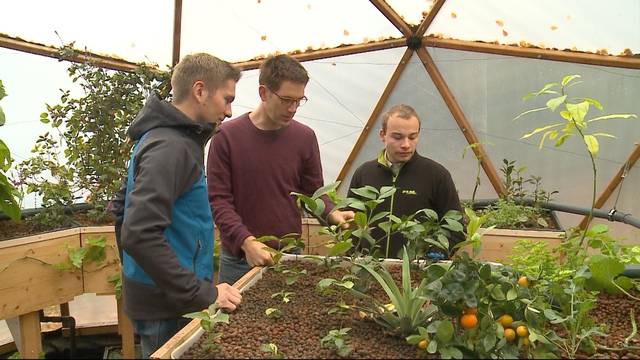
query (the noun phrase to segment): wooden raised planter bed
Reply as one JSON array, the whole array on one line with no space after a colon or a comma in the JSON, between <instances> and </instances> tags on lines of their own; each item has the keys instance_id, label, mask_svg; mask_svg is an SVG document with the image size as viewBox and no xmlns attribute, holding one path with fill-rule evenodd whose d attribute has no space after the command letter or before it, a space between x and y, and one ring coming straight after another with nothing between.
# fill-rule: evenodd
<instances>
[{"instance_id":1,"label":"wooden raised planter bed","mask_svg":"<svg viewBox=\"0 0 640 360\"><path fill-rule=\"evenodd\" d=\"M509 256L517 240L524 239L543 241L547 243L550 250L561 244L565 235L565 231L533 230L520 230L498 229L493 229L483 234L481 250L476 258L480 260L498 262ZM303 221L303 238L307 233L305 254L325 256L328 252L327 248L322 245L331 239L328 235L320 235L319 232L322 227L317 220L305 218Z\"/></svg>"},{"instance_id":2,"label":"wooden raised planter bed","mask_svg":"<svg viewBox=\"0 0 640 360\"><path fill-rule=\"evenodd\" d=\"M3 295L0 301L0 319L19 317L21 344L20 354L24 358L37 358L42 350L39 311L49 306L63 304L84 293L95 293L101 295L115 295L114 287L107 279L120 271L113 226L99 226L68 229L4 241L0 241L0 291ZM98 264L92 263L83 266L82 270L66 271L56 269L53 265L65 262L68 257L67 247L78 248L86 244L87 239L100 236L106 237L106 260ZM133 331L131 325L122 312L118 300L118 329L122 336L124 356L130 358L134 357Z\"/></svg>"},{"instance_id":3,"label":"wooden raised planter bed","mask_svg":"<svg viewBox=\"0 0 640 360\"><path fill-rule=\"evenodd\" d=\"M201 326L199 319L195 319L190 322L173 337L159 349L151 355L151 359L175 359L180 358L196 344L205 333ZM263 277L268 268L259 267L255 267L236 282L233 286L243 292L256 285ZM312 262L305 261L304 256L286 255L282 259L287 262L294 262L298 261L310 264ZM401 260L391 259L384 262L388 264L399 264ZM376 333L385 338L385 336L382 330L378 331L378 325L373 325ZM256 355L236 354L240 358L253 357ZM298 299L294 296L293 302L302 301L302 306L307 306L306 302ZM309 284L301 285L303 289L309 289ZM327 315L324 312L321 317L324 319ZM408 350L413 353L413 349L409 346ZM286 308L284 317L288 317ZM265 330L264 336L270 334ZM244 311L241 307L238 311ZM265 316L262 312L259 316ZM319 310L314 307L313 311ZM296 330L296 335L291 336L299 336ZM269 356L263 353L264 357ZM261 307L259 311L264 311ZM320 296L314 294L311 296ZM273 326L277 323L271 323ZM401 339L403 343L405 339ZM231 319L232 323L235 320ZM313 339L314 343L317 340ZM294 358L298 356L293 355Z\"/></svg>"}]
</instances>

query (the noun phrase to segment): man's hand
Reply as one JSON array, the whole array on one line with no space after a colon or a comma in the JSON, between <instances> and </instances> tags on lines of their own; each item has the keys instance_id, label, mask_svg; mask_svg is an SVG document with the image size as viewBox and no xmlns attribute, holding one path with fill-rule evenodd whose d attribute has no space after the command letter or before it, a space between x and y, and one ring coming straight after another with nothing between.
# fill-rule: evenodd
<instances>
[{"instance_id":1,"label":"man's hand","mask_svg":"<svg viewBox=\"0 0 640 360\"><path fill-rule=\"evenodd\" d=\"M347 229L349 226L348 221L353 219L355 215L353 211L347 211L333 210L327 217L328 224L339 225L344 229Z\"/></svg>"},{"instance_id":2,"label":"man's hand","mask_svg":"<svg viewBox=\"0 0 640 360\"><path fill-rule=\"evenodd\" d=\"M267 250L268 246L263 243L256 241L256 238L253 236L248 236L243 242L241 248L245 253L246 260L248 264L252 267L259 266L268 266L273 265L273 260L270 252Z\"/></svg>"},{"instance_id":3,"label":"man's hand","mask_svg":"<svg viewBox=\"0 0 640 360\"><path fill-rule=\"evenodd\" d=\"M234 311L241 302L242 296L239 290L233 287L226 283L222 283L216 286L218 293L217 297L215 302L218 307L227 311Z\"/></svg>"}]
</instances>

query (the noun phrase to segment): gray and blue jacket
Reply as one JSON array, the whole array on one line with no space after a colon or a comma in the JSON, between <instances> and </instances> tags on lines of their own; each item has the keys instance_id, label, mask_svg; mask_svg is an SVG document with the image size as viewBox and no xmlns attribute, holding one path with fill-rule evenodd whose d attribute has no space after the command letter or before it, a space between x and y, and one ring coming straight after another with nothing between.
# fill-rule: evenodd
<instances>
[{"instance_id":1,"label":"gray and blue jacket","mask_svg":"<svg viewBox=\"0 0 640 360\"><path fill-rule=\"evenodd\" d=\"M116 219L116 230L123 268L123 288L124 310L132 320L151 320L176 318L186 313L206 309L217 298L217 291L212 282L213 274L213 221L208 199L204 175L204 145L213 132L213 125L194 122L171 104L152 94L128 130L129 137L135 141L129 163L127 180L117 199L113 202Z\"/></svg>"}]
</instances>

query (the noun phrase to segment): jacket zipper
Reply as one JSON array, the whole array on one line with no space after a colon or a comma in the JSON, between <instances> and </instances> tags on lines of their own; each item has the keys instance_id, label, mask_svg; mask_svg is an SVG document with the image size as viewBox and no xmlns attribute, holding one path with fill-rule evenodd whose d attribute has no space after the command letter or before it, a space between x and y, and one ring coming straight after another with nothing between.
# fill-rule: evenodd
<instances>
[{"instance_id":1,"label":"jacket zipper","mask_svg":"<svg viewBox=\"0 0 640 360\"><path fill-rule=\"evenodd\" d=\"M389 258L389 249L391 238L391 228L389 228L389 232L387 234L387 241L385 255L386 258ZM390 216L393 215L395 192L391 195L390 203L390 207L389 212L390 212ZM397 175L393 174L393 170L392 172L391 169L389 169L392 173L392 187L396 189L396 185Z\"/></svg>"},{"instance_id":2,"label":"jacket zipper","mask_svg":"<svg viewBox=\"0 0 640 360\"><path fill-rule=\"evenodd\" d=\"M202 245L201 246L201 241L199 237L197 240L197 241L195 254L193 258L193 270L194 276L196 273L196 264L198 255Z\"/></svg>"}]
</instances>

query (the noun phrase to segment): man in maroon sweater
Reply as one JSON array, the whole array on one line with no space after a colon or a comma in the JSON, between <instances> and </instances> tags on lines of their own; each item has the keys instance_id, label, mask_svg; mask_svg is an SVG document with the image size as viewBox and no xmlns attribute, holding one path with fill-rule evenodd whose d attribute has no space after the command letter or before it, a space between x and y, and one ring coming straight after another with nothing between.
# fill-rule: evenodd
<instances>
[{"instance_id":1,"label":"man in maroon sweater","mask_svg":"<svg viewBox=\"0 0 640 360\"><path fill-rule=\"evenodd\" d=\"M313 130L293 119L298 107L308 101L303 92L310 77L299 62L287 55L279 55L268 59L260 67L259 90L261 102L254 111L224 123L212 141L208 157L207 178L209 198L214 220L220 231L221 239L219 282L232 284L253 267L272 264L271 253L266 250L266 246L276 247L277 243L265 244L255 241L257 237L268 235L281 236L292 233L301 233L301 216L291 192L311 194L324 184L318 144ZM334 224L344 223L353 217L353 211L332 211L329 206L324 214L328 222Z\"/></svg>"}]
</instances>

